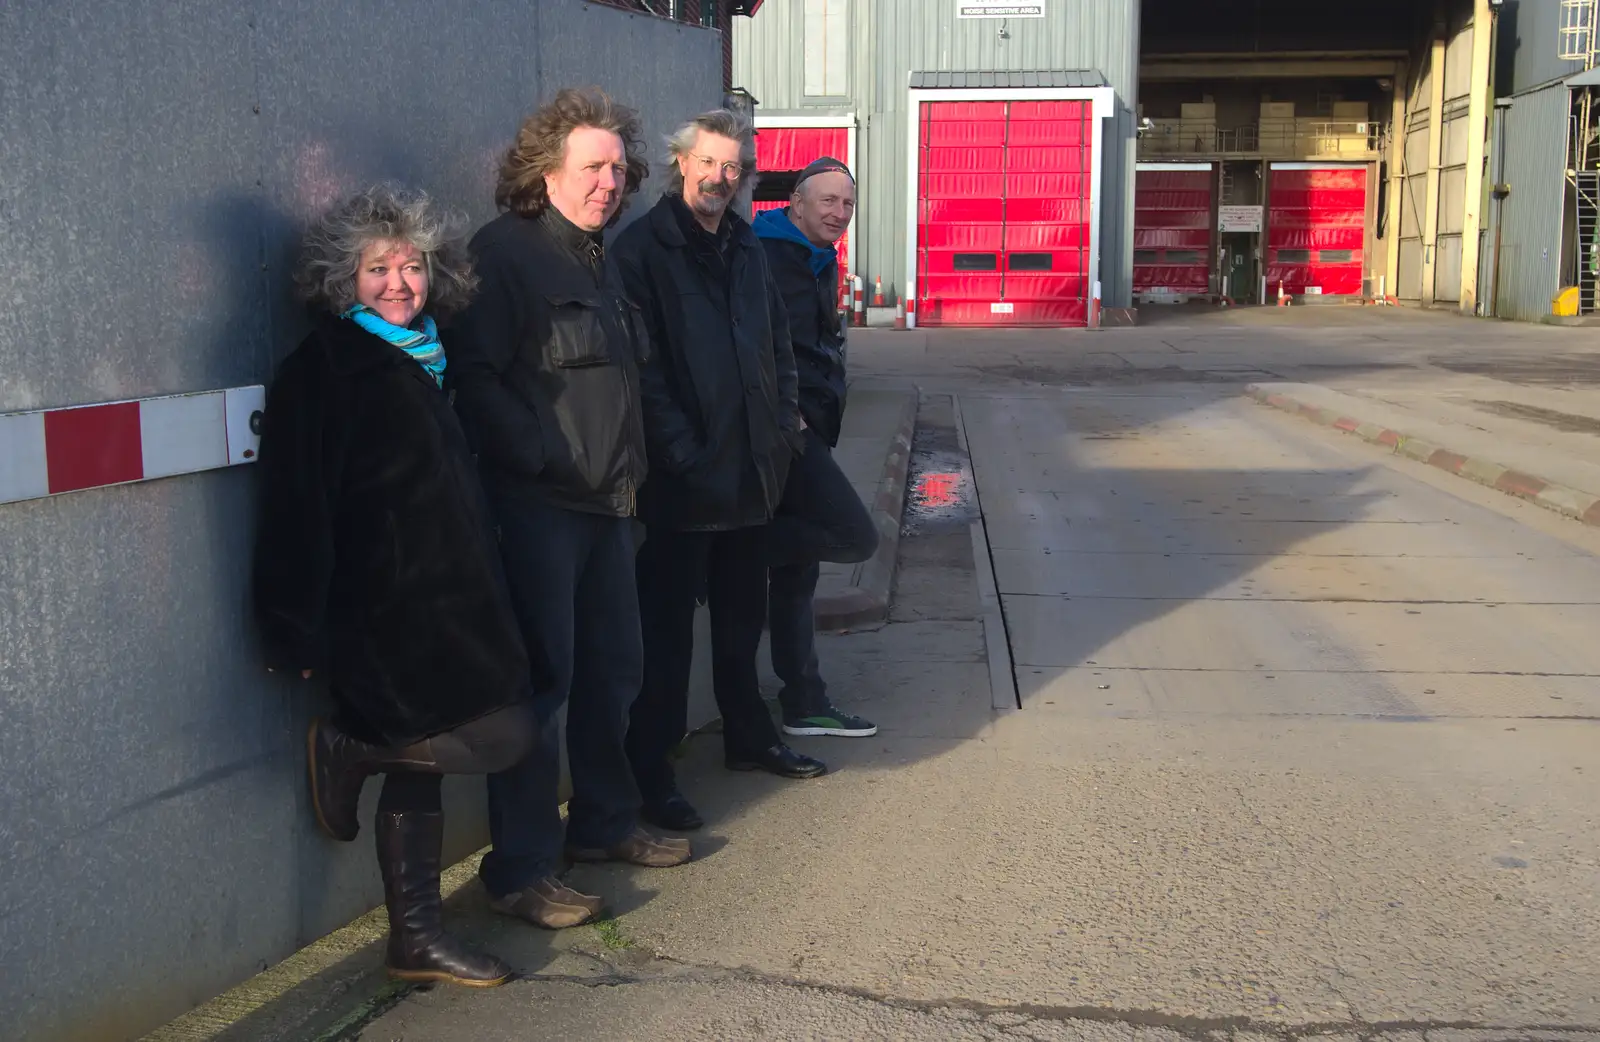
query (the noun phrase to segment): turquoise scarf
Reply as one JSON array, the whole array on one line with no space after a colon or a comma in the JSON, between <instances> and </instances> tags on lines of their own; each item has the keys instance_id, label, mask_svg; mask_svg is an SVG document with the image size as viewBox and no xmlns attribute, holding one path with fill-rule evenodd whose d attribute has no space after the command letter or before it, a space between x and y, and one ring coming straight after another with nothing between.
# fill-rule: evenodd
<instances>
[{"instance_id":1,"label":"turquoise scarf","mask_svg":"<svg viewBox=\"0 0 1600 1042\"><path fill-rule=\"evenodd\" d=\"M381 317L370 307L358 304L343 313L342 317L352 320L365 330L383 339L404 351L433 377L438 385L442 387L447 361L443 346L438 337L436 324L430 316L422 316L420 330L393 325Z\"/></svg>"}]
</instances>

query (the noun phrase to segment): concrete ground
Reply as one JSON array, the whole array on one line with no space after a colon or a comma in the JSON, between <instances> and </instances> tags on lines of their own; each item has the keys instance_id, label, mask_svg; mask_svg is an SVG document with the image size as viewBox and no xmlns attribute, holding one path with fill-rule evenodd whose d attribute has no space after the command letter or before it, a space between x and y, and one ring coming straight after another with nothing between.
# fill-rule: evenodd
<instances>
[{"instance_id":1,"label":"concrete ground","mask_svg":"<svg viewBox=\"0 0 1600 1042\"><path fill-rule=\"evenodd\" d=\"M415 991L358 1030L364 1040L723 1039L1375 1039L1434 1042L1600 1038L1600 642L1600 531L1244 399L1248 381L1413 381L1459 372L1514 388L1587 382L1600 368L1586 331L1498 324L1390 309L1304 309L1171 313L1140 329L1098 333L884 333L856 338L851 361L864 381L924 391L893 616L880 630L826 637L822 653L837 702L882 724L876 738L797 740L835 768L809 783L725 773L715 734L691 740L681 780L709 820L693 864L663 872L583 866L572 881L609 897L614 917L596 927L546 935L489 915L470 884L452 904L463 931L509 958L526 976L493 992ZM1012 661L993 692L980 594L991 574L1003 609L996 652Z\"/></svg>"}]
</instances>

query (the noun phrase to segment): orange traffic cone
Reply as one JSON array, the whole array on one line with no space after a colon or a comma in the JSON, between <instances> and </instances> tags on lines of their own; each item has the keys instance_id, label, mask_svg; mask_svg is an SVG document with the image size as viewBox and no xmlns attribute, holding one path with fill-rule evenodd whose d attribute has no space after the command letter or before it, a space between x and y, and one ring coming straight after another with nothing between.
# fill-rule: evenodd
<instances>
[{"instance_id":1,"label":"orange traffic cone","mask_svg":"<svg viewBox=\"0 0 1600 1042\"><path fill-rule=\"evenodd\" d=\"M875 284L875 288L872 301L872 306L877 307L881 307L885 306L883 287L881 275L876 277Z\"/></svg>"}]
</instances>

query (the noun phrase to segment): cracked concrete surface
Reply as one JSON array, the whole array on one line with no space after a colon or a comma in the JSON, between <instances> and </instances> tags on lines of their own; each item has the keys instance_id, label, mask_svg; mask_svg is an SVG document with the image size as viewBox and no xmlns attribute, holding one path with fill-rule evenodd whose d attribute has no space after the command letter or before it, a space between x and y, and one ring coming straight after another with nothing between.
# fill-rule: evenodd
<instances>
[{"instance_id":1,"label":"cracked concrete surface","mask_svg":"<svg viewBox=\"0 0 1600 1042\"><path fill-rule=\"evenodd\" d=\"M1138 1011L1020 1006L1002 1008L964 1002L919 1002L750 974L676 967L660 974L615 974L599 978L518 981L484 997L445 990L418 995L364 1035L368 1038L446 1038L464 1016L472 1017L478 1042L520 1042L531 1037L573 1039L648 1038L761 1039L776 1042L835 1042L842 1039L971 1040L1036 1040L1040 1042L1294 1042L1314 1039L1329 1042L1581 1042L1600 1037L1600 1031L1590 1027L1492 1028L1461 1024L1336 1024L1277 1029L1240 1019L1184 1020ZM529 1035L530 1018L537 1016L538 1035Z\"/></svg>"},{"instance_id":2,"label":"cracked concrete surface","mask_svg":"<svg viewBox=\"0 0 1600 1042\"><path fill-rule=\"evenodd\" d=\"M458 900L464 930L530 976L495 992L418 991L364 1028L362 1039L1055 1039L1217 1042L1514 1042L1600 1038L1600 841L1600 732L1600 533L1250 404L1211 379L1050 386L1047 373L1079 363L1011 343L922 374L961 400L1022 696L1021 711L991 714L970 540L962 523L916 525L903 544L895 616L878 631L825 638L821 652L837 701L883 725L876 738L797 740L835 767L827 778L801 783L725 774L714 734L692 740L682 783L709 820L695 863L667 873L584 865L570 878L610 899L616 930L541 934L486 914L476 893ZM1265 339L1168 330L1134 364L1284 369L1285 347L1314 345L1315 333L1270 315ZM1349 350L1419 358L1447 338L1500 327L1409 316L1328 319ZM935 393L924 412L925 436L949 446L954 410ZM1296 364L1345 364L1345 354L1309 351ZM1018 383L1013 364L1042 368L1047 378ZM1429 342L1394 349L1396 330Z\"/></svg>"}]
</instances>

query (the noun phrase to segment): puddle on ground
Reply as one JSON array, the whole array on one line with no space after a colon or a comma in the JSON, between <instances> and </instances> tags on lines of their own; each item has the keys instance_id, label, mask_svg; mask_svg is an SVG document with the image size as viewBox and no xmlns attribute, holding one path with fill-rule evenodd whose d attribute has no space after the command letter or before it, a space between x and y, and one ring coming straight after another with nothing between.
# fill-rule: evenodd
<instances>
[{"instance_id":1,"label":"puddle on ground","mask_svg":"<svg viewBox=\"0 0 1600 1042\"><path fill-rule=\"evenodd\" d=\"M960 446L947 398L936 396L925 400L913 441L902 533L912 535L942 531L970 525L979 516L970 461Z\"/></svg>"}]
</instances>

